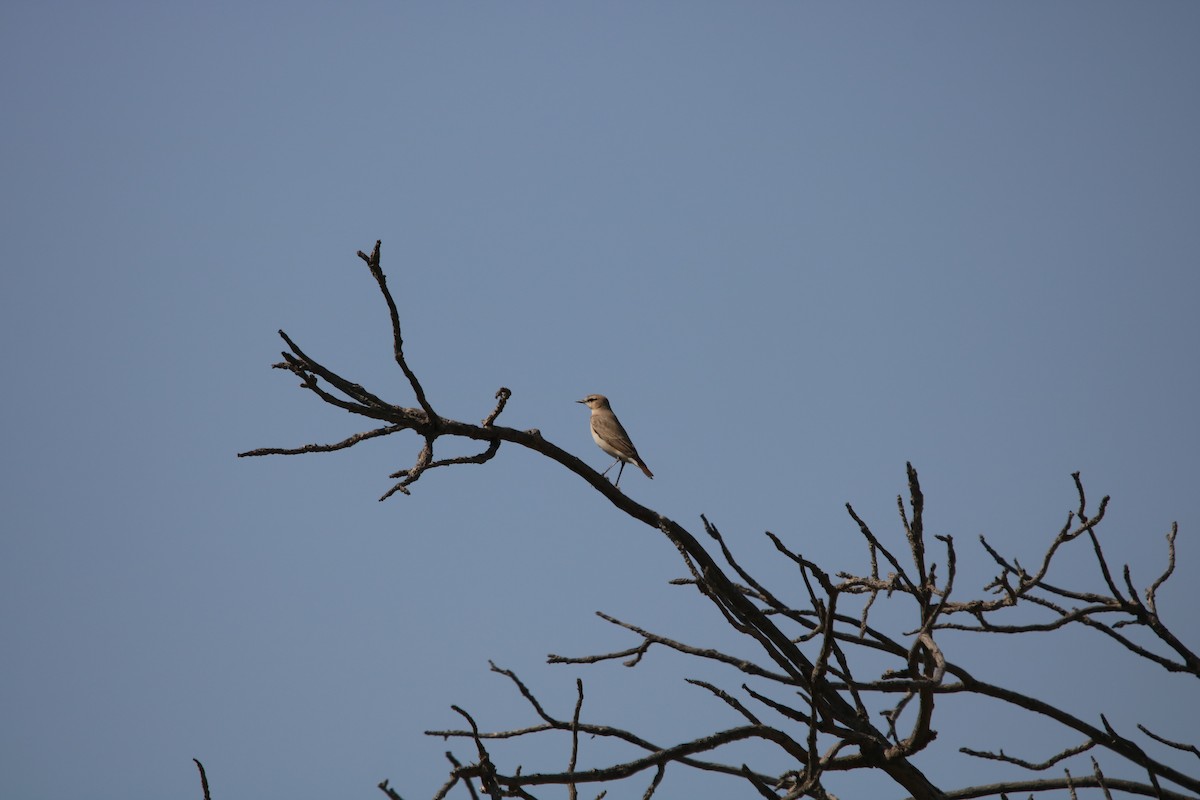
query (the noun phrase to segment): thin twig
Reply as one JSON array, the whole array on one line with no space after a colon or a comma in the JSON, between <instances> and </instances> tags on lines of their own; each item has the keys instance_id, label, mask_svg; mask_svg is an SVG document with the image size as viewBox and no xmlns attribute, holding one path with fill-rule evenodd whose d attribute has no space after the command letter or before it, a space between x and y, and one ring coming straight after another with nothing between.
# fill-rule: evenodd
<instances>
[{"instance_id":1,"label":"thin twig","mask_svg":"<svg viewBox=\"0 0 1200 800\"><path fill-rule=\"evenodd\" d=\"M375 279L384 297L389 310L393 331L394 359L408 380L419 404L428 416L431 423L436 426L439 418L429 402L421 385L416 376L409 367L403 352L403 340L397 306L387 285L387 281L380 265L381 240L377 240L370 257L361 251L356 253L367 265L372 275Z\"/></svg>"},{"instance_id":2,"label":"thin twig","mask_svg":"<svg viewBox=\"0 0 1200 800\"><path fill-rule=\"evenodd\" d=\"M1040 762L1034 762L1006 755L1002 748L999 752L979 751L960 746L959 751L967 755L982 759L999 761L1016 765L1032 771L1042 771L1066 759L1084 752L1096 746L1096 741L1088 740L1079 745L1068 748Z\"/></svg>"},{"instance_id":3,"label":"thin twig","mask_svg":"<svg viewBox=\"0 0 1200 800\"><path fill-rule=\"evenodd\" d=\"M571 728L571 752L568 765L568 773L573 774L576 769L579 741L579 720L584 697L582 680L577 678L576 682L577 690L577 700L572 717ZM568 795L571 800L577 800L578 793L575 781L571 780L568 784Z\"/></svg>"},{"instance_id":4,"label":"thin twig","mask_svg":"<svg viewBox=\"0 0 1200 800\"><path fill-rule=\"evenodd\" d=\"M203 800L211 800L210 790L204 766L198 759L193 758L194 763L196 764L199 771L203 794Z\"/></svg>"}]
</instances>

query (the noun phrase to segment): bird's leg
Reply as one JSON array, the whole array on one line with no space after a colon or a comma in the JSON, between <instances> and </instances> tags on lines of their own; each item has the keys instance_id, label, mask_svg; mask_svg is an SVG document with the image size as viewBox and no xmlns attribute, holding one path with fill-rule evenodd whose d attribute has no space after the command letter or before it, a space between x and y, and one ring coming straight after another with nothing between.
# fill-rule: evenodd
<instances>
[{"instance_id":1,"label":"bird's leg","mask_svg":"<svg viewBox=\"0 0 1200 800\"><path fill-rule=\"evenodd\" d=\"M618 459L620 461L621 465L618 472L618 475L614 484L614 488L618 488L620 479L623 473L623 469L625 465L625 461Z\"/></svg>"},{"instance_id":2,"label":"bird's leg","mask_svg":"<svg viewBox=\"0 0 1200 800\"><path fill-rule=\"evenodd\" d=\"M607 475L607 473L611 470L612 466L615 466L622 461L619 457L605 470L601 473L602 477Z\"/></svg>"}]
</instances>

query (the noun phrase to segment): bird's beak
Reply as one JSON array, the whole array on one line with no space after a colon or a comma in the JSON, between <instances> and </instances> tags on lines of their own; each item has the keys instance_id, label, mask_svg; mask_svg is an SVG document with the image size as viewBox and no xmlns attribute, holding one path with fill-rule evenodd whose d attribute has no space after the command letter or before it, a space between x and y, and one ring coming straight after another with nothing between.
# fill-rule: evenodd
<instances>
[{"instance_id":1,"label":"bird's beak","mask_svg":"<svg viewBox=\"0 0 1200 800\"><path fill-rule=\"evenodd\" d=\"M581 404L585 404L586 402L586 400L578 400L574 402L576 402Z\"/></svg>"}]
</instances>

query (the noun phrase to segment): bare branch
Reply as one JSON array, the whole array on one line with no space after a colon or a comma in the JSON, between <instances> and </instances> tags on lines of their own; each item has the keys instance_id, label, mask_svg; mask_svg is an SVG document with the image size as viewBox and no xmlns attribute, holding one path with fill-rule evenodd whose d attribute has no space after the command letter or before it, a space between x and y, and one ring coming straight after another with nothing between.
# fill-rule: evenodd
<instances>
[{"instance_id":1,"label":"bare branch","mask_svg":"<svg viewBox=\"0 0 1200 800\"><path fill-rule=\"evenodd\" d=\"M463 765L456 759L452 753L447 751L444 755L454 768L453 773L456 774L464 771ZM468 777L462 780L466 787L471 800L478 800L478 795L474 786ZM445 788L447 791L454 783L450 783ZM457 778L452 779L457 781Z\"/></svg>"},{"instance_id":2,"label":"bare branch","mask_svg":"<svg viewBox=\"0 0 1200 800\"><path fill-rule=\"evenodd\" d=\"M584 697L582 680L577 678L576 683L578 695L572 718L571 729L571 752L568 765L568 773L574 773L576 768L579 742L579 719ZM568 785L569 800L576 800L578 795L575 783L573 779Z\"/></svg>"},{"instance_id":3,"label":"bare branch","mask_svg":"<svg viewBox=\"0 0 1200 800\"><path fill-rule=\"evenodd\" d=\"M486 792L497 800L505 795L498 785L496 771L481 737L477 724L468 712L453 704L451 708L466 719L471 729L471 734L477 749L478 761L473 770L473 774L481 778Z\"/></svg>"},{"instance_id":4,"label":"bare branch","mask_svg":"<svg viewBox=\"0 0 1200 800\"><path fill-rule=\"evenodd\" d=\"M655 775L643 796L643 800L650 800L658 786L659 786L665 774L666 762L658 764Z\"/></svg>"},{"instance_id":5,"label":"bare branch","mask_svg":"<svg viewBox=\"0 0 1200 800\"><path fill-rule=\"evenodd\" d=\"M476 455L457 457L432 461L425 466L426 470L445 466L471 464L483 464L490 460L498 451L500 444L500 440L494 440L486 450ZM411 476L412 470L399 470L388 477L397 478Z\"/></svg>"},{"instance_id":6,"label":"bare branch","mask_svg":"<svg viewBox=\"0 0 1200 800\"><path fill-rule=\"evenodd\" d=\"M495 396L498 401L496 406L493 410L481 423L482 427L490 427L503 410L507 402L511 397L512 393L507 387L502 387L496 392Z\"/></svg>"},{"instance_id":7,"label":"bare branch","mask_svg":"<svg viewBox=\"0 0 1200 800\"><path fill-rule=\"evenodd\" d=\"M579 657L566 657L553 654L548 654L547 663L576 664L589 664L633 656L633 657L623 662L623 666L630 667L636 666L641 660L653 642L649 639L645 639L640 645L625 650L603 654Z\"/></svg>"},{"instance_id":8,"label":"bare branch","mask_svg":"<svg viewBox=\"0 0 1200 800\"><path fill-rule=\"evenodd\" d=\"M1136 725L1144 734L1158 742L1165 745L1185 752L1189 752L1200 758L1200 750L1194 745L1171 740L1156 734L1141 724Z\"/></svg>"},{"instance_id":9,"label":"bare branch","mask_svg":"<svg viewBox=\"0 0 1200 800\"><path fill-rule=\"evenodd\" d=\"M917 479L917 474L911 463L907 463L906 467L910 496L913 512L911 525L906 516L902 498L897 495L897 503L902 521L913 557L913 562L918 571L919 585L925 587L928 581L924 556L923 519L924 498Z\"/></svg>"},{"instance_id":10,"label":"bare branch","mask_svg":"<svg viewBox=\"0 0 1200 800\"><path fill-rule=\"evenodd\" d=\"M1107 784L1107 782L1095 757L1091 757L1091 762L1093 766L1093 774L1104 794L1105 800L1112 800L1112 796Z\"/></svg>"},{"instance_id":11,"label":"bare branch","mask_svg":"<svg viewBox=\"0 0 1200 800\"><path fill-rule=\"evenodd\" d=\"M628 730L583 721L583 682L576 678L577 700L567 719L553 717L515 673L490 665L513 684L538 716L537 725L483 733L465 710L452 706L469 724L464 730L427 731L431 735L469 739L475 746L478 762L464 766L447 753L453 770L435 798L441 800L461 780L476 800L476 780L490 796L533 800L528 787L560 784L577 800L579 784L613 782L653 769L645 800L654 796L671 764L739 777L764 798L833 798L821 783L823 775L858 769L878 769L918 800L996 796L1088 787L1172 799L1185 796L1160 787L1160 779L1200 795L1200 779L1168 765L1113 729L1102 714L1100 729L1041 699L979 681L949 657L942 631L971 631L979 634L1052 632L1077 623L1101 632L1104 640L1166 668L1200 677L1200 660L1160 619L1156 592L1176 570L1175 525L1168 535L1168 566L1141 595L1136 589L1129 564L1117 576L1108 563L1098 531L1110 500L1106 495L1092 513L1078 472L1072 474L1079 502L1031 572L979 539L999 570L980 598L960 599L954 538L938 534L946 549L944 585L926 547L924 495L915 469L907 463L908 499L896 498L907 553L903 562L847 503L847 511L867 543L868 574L837 573L835 578L767 532L778 552L798 567L802 589L798 604L783 599L795 591L775 592L743 566L718 528L702 515L703 530L717 547L721 563L681 524L628 498L584 462L548 441L535 429L522 431L495 424L513 393L501 386L493 410L477 425L438 416L406 358L398 309L380 265L380 241L370 255L360 252L389 308L394 356L416 398L416 409L393 405L312 359L281 330L287 349L277 367L298 377L302 388L336 409L377 421L376 427L334 443L247 451L241 456L292 455L348 449L365 440L410 430L423 441L412 467L391 473L394 484L383 497L404 493L430 469L491 462L506 442L547 457L588 483L620 511L665 536L678 551L690 577L678 582L693 586L752 647L752 658L690 645L599 613L600 617L639 636L637 645L618 651L574 658L549 655L550 663L588 664L620 659L627 667L639 664L652 645L725 666L782 688L786 703L743 685L748 696L779 716L780 726L767 725L741 701L706 681L691 678L750 723L661 748ZM1084 742L1039 762L963 748L964 755L1041 771L1087 751L1104 752L1146 772L1148 782L1108 779L1094 758L1091 775L1039 781L1011 781L944 792L908 758L935 741L934 702L959 693L989 698L1083 737ZM500 773L485 744L556 732L571 738L566 772ZM730 744L755 741L782 750L790 767L776 777L717 760ZM578 771L580 734L624 742L637 750L636 756L598 769ZM1094 558L1105 587L1100 593L1049 581L1050 569L1072 555ZM916 614L909 632L892 636L870 625L869 613L884 600ZM436 459L436 441L444 435L479 442L472 455ZM1200 756L1195 745L1173 742L1139 727L1156 744ZM879 680L863 681L851 669L861 654ZM905 711L913 711L908 735L902 739L896 729ZM1034 614L1014 620L998 613L1019 606ZM1086 536L1091 556L1072 543ZM393 800L400 800L385 781L378 787ZM1122 630L1134 626L1147 635L1135 637ZM888 562L888 575L880 574L879 556Z\"/></svg>"},{"instance_id":12,"label":"bare branch","mask_svg":"<svg viewBox=\"0 0 1200 800\"><path fill-rule=\"evenodd\" d=\"M622 621L601 612L596 612L597 616L613 624L627 629L643 637L647 643L658 644L683 653L728 664L747 674L786 684L793 684L793 679L786 675L770 671L749 660L732 656L710 648L697 648L650 632L637 626ZM556 657L558 661L567 662L568 658ZM613 656L624 655L633 651L624 651Z\"/></svg>"},{"instance_id":13,"label":"bare branch","mask_svg":"<svg viewBox=\"0 0 1200 800\"><path fill-rule=\"evenodd\" d=\"M203 800L211 800L210 790L204 766L197 758L192 758L197 767L200 775L201 783L203 794Z\"/></svg>"},{"instance_id":14,"label":"bare branch","mask_svg":"<svg viewBox=\"0 0 1200 800\"><path fill-rule=\"evenodd\" d=\"M272 455L297 455L301 454L331 452L349 448L365 440L391 434L405 429L399 425L388 425L377 429L355 434L339 442L331 444L309 444L296 448L263 448L239 453L237 457L250 457Z\"/></svg>"},{"instance_id":15,"label":"bare branch","mask_svg":"<svg viewBox=\"0 0 1200 800\"><path fill-rule=\"evenodd\" d=\"M1017 780L972 786L946 792L945 797L949 800L970 800L974 798L1003 797L1007 794L1029 794L1067 790L1074 796L1073 788L1102 788L1102 784L1094 775L1074 777L1067 773L1064 777L1023 781ZM1132 795L1150 797L1159 796L1163 800L1195 800L1195 796L1167 790L1163 790L1161 795L1156 795L1153 786L1128 780L1105 777L1103 785L1112 790L1117 790Z\"/></svg>"},{"instance_id":16,"label":"bare branch","mask_svg":"<svg viewBox=\"0 0 1200 800\"><path fill-rule=\"evenodd\" d=\"M1081 744L1064 750L1041 762L1034 762L1006 755L1002 749L995 753L987 751L980 751L960 746L959 751L967 755L983 759L1000 761L1016 765L1032 771L1039 771L1044 770L1070 757L1087 751L1095 746L1096 742L1090 739Z\"/></svg>"},{"instance_id":17,"label":"bare branch","mask_svg":"<svg viewBox=\"0 0 1200 800\"><path fill-rule=\"evenodd\" d=\"M756 790L764 800L778 800L778 796L771 789L768 785L761 780L747 767L743 763L742 770L742 775Z\"/></svg>"},{"instance_id":18,"label":"bare branch","mask_svg":"<svg viewBox=\"0 0 1200 800\"><path fill-rule=\"evenodd\" d=\"M737 700L724 691L713 685L707 682L696 679L688 678L686 682L706 689L744 716L752 725L762 725L763 723Z\"/></svg>"},{"instance_id":19,"label":"bare branch","mask_svg":"<svg viewBox=\"0 0 1200 800\"><path fill-rule=\"evenodd\" d=\"M403 352L403 341L398 310L387 284L386 278L380 265L381 240L377 240L370 256L359 250L357 254L367 265L387 303L391 320L393 331L394 359L408 380L419 404L432 424L436 427L439 418L429 402L419 381L408 365Z\"/></svg>"},{"instance_id":20,"label":"bare branch","mask_svg":"<svg viewBox=\"0 0 1200 800\"><path fill-rule=\"evenodd\" d=\"M386 779L376 786L387 796L388 796L389 800L403 800L403 798L394 790L389 786L389 781Z\"/></svg>"},{"instance_id":21,"label":"bare branch","mask_svg":"<svg viewBox=\"0 0 1200 800\"><path fill-rule=\"evenodd\" d=\"M444 738L476 738L490 740L504 740L556 730L571 732L573 725L582 733L593 736L617 739L651 753L659 752L664 749L627 731L610 726L559 720L547 713L542 705L514 672L491 665L493 671L508 678L545 723L520 729L492 732L480 732L476 730L425 730L426 735ZM742 774L740 768L691 758L678 758L678 763L697 769L736 775ZM770 780L769 776L759 776L764 780Z\"/></svg>"},{"instance_id":22,"label":"bare branch","mask_svg":"<svg viewBox=\"0 0 1200 800\"><path fill-rule=\"evenodd\" d=\"M916 588L899 562L888 549L882 546L867 524L855 512L851 504L847 503L846 508L852 519L859 525L860 531L867 540L872 550L882 553L894 569L894 573L903 584L906 591L916 596L917 592Z\"/></svg>"}]
</instances>

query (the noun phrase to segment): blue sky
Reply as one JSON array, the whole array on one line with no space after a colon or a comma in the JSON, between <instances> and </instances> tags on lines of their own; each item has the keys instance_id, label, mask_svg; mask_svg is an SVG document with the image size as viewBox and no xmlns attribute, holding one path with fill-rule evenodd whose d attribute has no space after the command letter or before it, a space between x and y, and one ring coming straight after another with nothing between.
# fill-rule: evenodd
<instances>
[{"instance_id":1,"label":"blue sky","mask_svg":"<svg viewBox=\"0 0 1200 800\"><path fill-rule=\"evenodd\" d=\"M276 370L282 328L313 356L400 405L415 404L391 358L386 310L356 253L378 240L403 319L410 362L443 415L479 421L502 384L515 392L501 421L533 428L602 469L578 397L607 393L656 477L624 476L629 494L698 531L701 512L719 525L746 561L785 585L796 578L773 561L765 529L834 571L866 564L846 501L898 544L895 504L909 460L922 474L932 532L956 535L964 592L991 577L977 535L1032 563L1076 503L1070 473L1080 469L1092 498L1112 494L1106 551L1145 587L1165 565L1164 533L1178 519L1180 575L1162 591L1164 614L1191 643L1198 640L1196 570L1200 259L1200 8L1190 3L195 4L8 3L0 13L2 330L7 355L0 562L0 796L36 800L82 791L95 798L199 797L196 756L222 799L373 797L385 777L407 798L431 796L446 775L445 744L420 732L458 725L454 702L491 729L528 724L530 713L486 661L514 669L564 717L583 676L593 719L643 730L664 742L737 722L679 677L708 673L660 654L637 668L545 666L546 653L587 654L634 643L592 615L596 609L699 644L735 646L695 594L665 584L682 570L669 543L618 514L571 474L508 446L489 465L428 473L409 496L375 502L419 446L398 436L326 457L236 460L246 448L336 440L364 426L322 407ZM964 639L950 656L995 679L1008 676L1080 713L1196 738L1177 708L1199 699L1188 679L1157 673L1135 698L1112 687L1145 672L1092 637L1072 635L1017 644ZM944 706L943 739L979 748L1005 741L1031 759L1065 746L996 710ZM918 761L950 786L983 772L945 748ZM666 796L725 796L730 786L669 773ZM565 766L564 742L531 750L526 769ZM830 781L831 791L877 791L880 784ZM1062 579L1096 580L1084 564Z\"/></svg>"}]
</instances>

